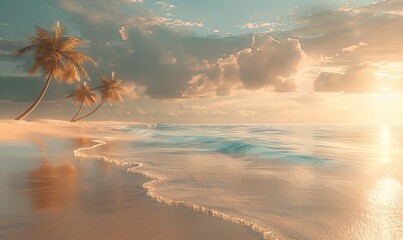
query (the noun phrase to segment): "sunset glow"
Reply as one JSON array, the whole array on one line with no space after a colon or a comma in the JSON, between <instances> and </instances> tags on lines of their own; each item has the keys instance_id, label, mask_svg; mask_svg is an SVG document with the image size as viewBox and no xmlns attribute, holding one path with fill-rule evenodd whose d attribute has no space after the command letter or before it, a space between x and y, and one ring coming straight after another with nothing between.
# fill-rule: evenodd
<instances>
[{"instance_id":1,"label":"sunset glow","mask_svg":"<svg viewBox=\"0 0 403 240\"><path fill-rule=\"evenodd\" d=\"M0 0L0 240L23 240L63 239L76 240L135 239L148 240L266 240L306 239L403 240L403 0L41 0Z\"/></svg>"},{"instance_id":2,"label":"sunset glow","mask_svg":"<svg viewBox=\"0 0 403 240\"><path fill-rule=\"evenodd\" d=\"M12 8L21 12L38 11L30 18L33 25L50 26L56 22L64 23L71 34L76 34L84 40L83 53L94 59L98 66L87 68L93 83L102 75L109 75L113 70L117 77L125 82L124 103L117 103L116 107L102 106L103 111L93 115L89 119L119 119L175 123L211 123L218 122L237 123L397 123L403 121L403 77L402 16L398 10L403 7L400 0L375 1L363 0L351 2L329 0L323 1L307 0L276 3L258 0L251 4L236 4L227 0L217 2L213 8L210 3L185 2L174 0L169 2L151 1L91 1L70 1L60 0L40 6L34 4L16 5L12 2L2 4L2 17L0 21L0 51L3 63L0 70L2 88L1 99L8 108L2 112L4 117L10 117L19 113L35 96L33 91L22 93L17 90L20 85L28 84L35 89L40 89L41 82L36 79L26 80L25 75L29 58L17 59L11 56L12 52L24 44L26 34L32 33L32 27L8 15ZM67 83L59 86L51 85L44 103L46 110L37 110L32 113L33 118L44 114L48 117L61 119L74 114L79 106L74 106L57 94L75 88ZM217 19L216 11L238 12L237 16L227 15L222 19ZM63 106L65 110L59 112L57 106Z\"/></svg>"}]
</instances>

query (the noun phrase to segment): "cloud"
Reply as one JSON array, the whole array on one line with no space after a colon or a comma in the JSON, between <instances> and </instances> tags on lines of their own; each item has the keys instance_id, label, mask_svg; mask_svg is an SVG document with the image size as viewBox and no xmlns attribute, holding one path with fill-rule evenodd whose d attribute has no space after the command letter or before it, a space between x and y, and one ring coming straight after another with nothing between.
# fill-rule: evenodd
<instances>
[{"instance_id":1,"label":"cloud","mask_svg":"<svg viewBox=\"0 0 403 240\"><path fill-rule=\"evenodd\" d=\"M200 22L196 22L184 21L181 19L175 19L171 21L167 21L166 25L167 24L169 26L174 26L191 27L196 27L203 28L204 26L204 24Z\"/></svg>"},{"instance_id":2,"label":"cloud","mask_svg":"<svg viewBox=\"0 0 403 240\"><path fill-rule=\"evenodd\" d=\"M292 39L277 40L266 34L254 34L252 40L251 48L246 48L225 58L220 58L214 63L204 62L204 65L199 67L201 70L199 74L193 76L188 83L189 85L184 94L185 97L195 96L204 97L223 96L230 95L234 89L245 89L249 90L268 89L277 92L287 92L296 90L296 86L294 82L291 78L296 72L300 63L303 59L304 53L301 48L298 40Z\"/></svg>"},{"instance_id":3,"label":"cloud","mask_svg":"<svg viewBox=\"0 0 403 240\"><path fill-rule=\"evenodd\" d=\"M78 3L83 9L79 11L69 8L65 8L73 15L76 22L81 29L82 36L90 41L85 50L86 54L95 59L98 64L98 69L91 70L91 76L96 76L116 71L122 80L135 83L138 87L145 87L145 94L151 98L161 99L197 97L209 97L230 95L236 89L242 89L255 90L264 88L279 92L295 91L295 84L291 78L303 56L298 40L292 39L276 40L267 34L226 37L200 37L188 30L170 29L174 26L193 27L203 27L203 23L196 23L161 17L148 13L139 12L135 15L128 15L117 8L113 2L105 5L105 0L99 0L104 4L101 8L95 7L96 3L86 1ZM98 27L99 23L93 21L94 17L88 16L89 12L95 16L108 12L102 23L102 29ZM128 41L121 41L118 30L124 24Z\"/></svg>"},{"instance_id":4,"label":"cloud","mask_svg":"<svg viewBox=\"0 0 403 240\"><path fill-rule=\"evenodd\" d=\"M367 6L358 8L354 12L361 13L368 12L380 14L384 14L385 13L395 15L402 15L403 7L403 1L401 0L385 0L381 1L374 1L372 5Z\"/></svg>"},{"instance_id":5,"label":"cloud","mask_svg":"<svg viewBox=\"0 0 403 240\"><path fill-rule=\"evenodd\" d=\"M157 4L155 5L158 5L162 10L166 11L170 11L174 9L175 8L177 7L175 5L166 3L166 2L159 1L155 3Z\"/></svg>"},{"instance_id":6,"label":"cloud","mask_svg":"<svg viewBox=\"0 0 403 240\"><path fill-rule=\"evenodd\" d=\"M364 42L359 42L359 43L352 45L348 47L343 48L342 51L343 52L353 52L362 47L365 47L369 45Z\"/></svg>"},{"instance_id":7,"label":"cloud","mask_svg":"<svg viewBox=\"0 0 403 240\"><path fill-rule=\"evenodd\" d=\"M275 28L281 25L280 23L272 22L249 22L240 26L241 29L254 29L265 28L269 30L271 32L275 30Z\"/></svg>"},{"instance_id":8,"label":"cloud","mask_svg":"<svg viewBox=\"0 0 403 240\"><path fill-rule=\"evenodd\" d=\"M360 64L364 62L393 61L399 62L403 60L403 44L403 15L391 12L391 11L398 12L403 11L403 0L386 0L367 6L356 8L352 7L348 8L331 9L315 8L300 8L295 10L290 14L289 18L297 27L280 35L284 37L291 36L299 39L304 50L312 59L318 59L318 63L322 65L343 66ZM329 62L319 62L320 56L328 56L334 58Z\"/></svg>"},{"instance_id":9,"label":"cloud","mask_svg":"<svg viewBox=\"0 0 403 240\"><path fill-rule=\"evenodd\" d=\"M320 92L338 92L355 93L372 92L377 91L377 81L374 74L374 67L365 63L360 65L352 66L347 69L344 73L330 72L321 72L317 78L314 82L314 90Z\"/></svg>"},{"instance_id":10,"label":"cloud","mask_svg":"<svg viewBox=\"0 0 403 240\"><path fill-rule=\"evenodd\" d=\"M290 78L298 69L298 67L303 58L304 53L298 40L289 38L282 40L277 40L266 34L256 34L253 38L251 48L245 49L238 53L238 60L240 75L240 79L244 87L250 90L254 90L266 87L270 87L275 91L293 91L297 88Z\"/></svg>"},{"instance_id":11,"label":"cloud","mask_svg":"<svg viewBox=\"0 0 403 240\"><path fill-rule=\"evenodd\" d=\"M130 99L137 99L139 97L136 91L137 91L137 87L135 83L131 82L122 84L123 92L122 96L127 98Z\"/></svg>"},{"instance_id":12,"label":"cloud","mask_svg":"<svg viewBox=\"0 0 403 240\"><path fill-rule=\"evenodd\" d=\"M196 68L199 72L199 73L193 76L192 79L188 82L188 86L183 95L185 97L190 97L194 96L201 97L206 97L221 96L230 95L233 88L241 85L239 78L239 68L237 59L235 55L231 55L226 58L219 58L215 63L211 64L205 60L202 65L201 65Z\"/></svg>"}]
</instances>

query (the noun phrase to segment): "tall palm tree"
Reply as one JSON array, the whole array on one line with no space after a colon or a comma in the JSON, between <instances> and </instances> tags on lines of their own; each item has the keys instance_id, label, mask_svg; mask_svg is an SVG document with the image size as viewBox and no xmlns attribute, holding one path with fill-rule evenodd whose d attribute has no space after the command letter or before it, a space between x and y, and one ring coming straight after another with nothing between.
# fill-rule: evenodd
<instances>
[{"instance_id":1,"label":"tall palm tree","mask_svg":"<svg viewBox=\"0 0 403 240\"><path fill-rule=\"evenodd\" d=\"M45 78L45 84L40 94L31 106L26 111L16 118L16 120L22 120L39 104L48 88L51 81L52 77L58 82L63 82L70 83L80 80L80 75L88 79L90 79L82 65L85 62L89 62L95 65L95 62L90 58L81 53L80 53L75 50L83 43L78 37L64 37L65 29L63 25L58 22L52 28L50 32L40 27L36 27L36 35L30 37L31 45L23 48L15 52L15 55L21 56L31 51L35 59L35 63L28 73L28 77L35 75L38 69L40 69L43 77Z\"/></svg>"},{"instance_id":2,"label":"tall palm tree","mask_svg":"<svg viewBox=\"0 0 403 240\"><path fill-rule=\"evenodd\" d=\"M113 71L112 76L110 80L107 76L102 76L100 79L102 83L97 88L101 93L102 95L101 97L102 101L101 102L94 110L87 114L81 117L74 120L72 121L78 121L85 118L89 116L99 109L103 104L105 102L112 104L114 102L123 102L122 98L120 94L124 92L124 90L120 85L122 81L117 79L116 80L115 74Z\"/></svg>"},{"instance_id":3,"label":"tall palm tree","mask_svg":"<svg viewBox=\"0 0 403 240\"><path fill-rule=\"evenodd\" d=\"M74 97L74 104L76 104L80 103L80 107L75 115L71 120L72 122L77 117L81 110L83 106L90 106L96 103L96 102L98 98L97 94L94 92L92 87L86 82L82 83L84 84L78 84L74 92L66 96L66 97L71 98L69 97Z\"/></svg>"}]
</instances>

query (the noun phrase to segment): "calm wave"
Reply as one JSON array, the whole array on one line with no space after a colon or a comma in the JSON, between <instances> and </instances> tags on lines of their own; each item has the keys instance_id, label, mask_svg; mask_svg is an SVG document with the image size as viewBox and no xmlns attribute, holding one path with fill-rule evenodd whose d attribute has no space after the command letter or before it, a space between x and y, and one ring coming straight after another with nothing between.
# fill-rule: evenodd
<instances>
[{"instance_id":1,"label":"calm wave","mask_svg":"<svg viewBox=\"0 0 403 240\"><path fill-rule=\"evenodd\" d=\"M249 226L260 233L267 239L281 238L316 239L403 239L403 183L403 128L399 126L341 126L265 125L261 126L177 125L156 125L147 127L130 127L119 130L129 132L135 140L115 146L113 150L99 149L101 154L108 155L123 162L137 162L142 164L129 171L145 174L155 179L145 185L151 197L172 205L184 205L230 221Z\"/></svg>"}]
</instances>

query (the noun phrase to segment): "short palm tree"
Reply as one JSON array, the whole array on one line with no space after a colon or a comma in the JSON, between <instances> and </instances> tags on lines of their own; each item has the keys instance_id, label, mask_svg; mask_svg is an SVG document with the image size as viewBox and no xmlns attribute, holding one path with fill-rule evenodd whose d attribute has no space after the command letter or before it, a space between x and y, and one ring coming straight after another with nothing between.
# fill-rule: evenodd
<instances>
[{"instance_id":1,"label":"short palm tree","mask_svg":"<svg viewBox=\"0 0 403 240\"><path fill-rule=\"evenodd\" d=\"M43 77L45 78L45 85L40 94L31 106L26 111L16 118L16 120L22 120L39 104L46 92L53 77L56 81L70 83L80 80L80 75L88 79L90 79L82 65L85 62L95 63L92 59L75 50L83 43L78 37L64 37L65 29L63 25L58 22L52 27L52 31L50 32L40 27L36 27L36 35L30 37L31 45L23 48L15 52L15 55L20 56L32 51L32 53L35 59L35 63L28 73L28 76L33 76L40 69Z\"/></svg>"},{"instance_id":2,"label":"short palm tree","mask_svg":"<svg viewBox=\"0 0 403 240\"><path fill-rule=\"evenodd\" d=\"M120 94L124 92L124 89L120 86L122 81L117 79L116 78L114 73L113 71L112 76L110 80L107 76L103 76L99 79L102 81L101 85L95 88L99 90L102 96L101 97L102 101L100 103L94 110L87 114L81 117L74 120L72 121L78 121L85 118L89 116L99 109L103 104L105 102L112 104L114 102L123 102L122 98Z\"/></svg>"},{"instance_id":3,"label":"short palm tree","mask_svg":"<svg viewBox=\"0 0 403 240\"><path fill-rule=\"evenodd\" d=\"M74 98L74 104L80 104L80 106L77 112L73 118L70 120L73 121L77 117L81 110L83 106L91 106L96 103L96 102L98 98L97 94L94 92L92 87L86 82L82 83L84 84L78 84L74 92L66 96L66 97L70 98Z\"/></svg>"}]
</instances>

